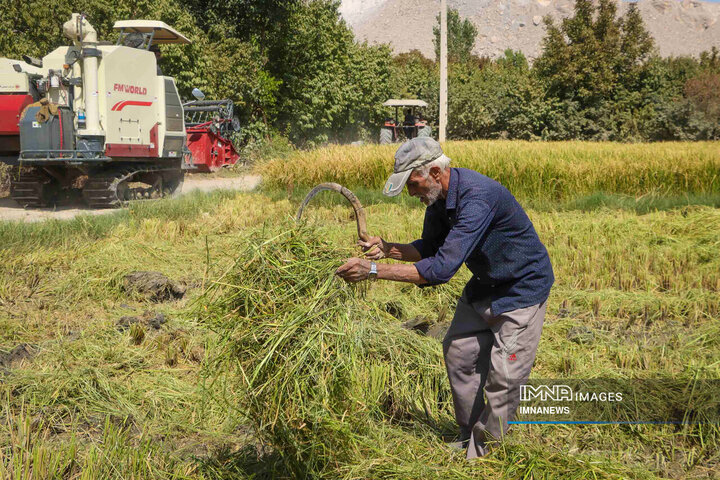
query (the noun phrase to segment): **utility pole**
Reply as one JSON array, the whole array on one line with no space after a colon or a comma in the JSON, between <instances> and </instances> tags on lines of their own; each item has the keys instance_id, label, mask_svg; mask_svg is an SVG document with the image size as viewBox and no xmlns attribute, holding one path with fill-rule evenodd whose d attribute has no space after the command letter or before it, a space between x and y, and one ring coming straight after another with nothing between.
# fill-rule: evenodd
<instances>
[{"instance_id":1,"label":"utility pole","mask_svg":"<svg viewBox=\"0 0 720 480\"><path fill-rule=\"evenodd\" d=\"M440 99L439 112L440 116L439 121L439 141L444 142L446 137L447 117L447 0L441 0L441 15L440 38Z\"/></svg>"}]
</instances>

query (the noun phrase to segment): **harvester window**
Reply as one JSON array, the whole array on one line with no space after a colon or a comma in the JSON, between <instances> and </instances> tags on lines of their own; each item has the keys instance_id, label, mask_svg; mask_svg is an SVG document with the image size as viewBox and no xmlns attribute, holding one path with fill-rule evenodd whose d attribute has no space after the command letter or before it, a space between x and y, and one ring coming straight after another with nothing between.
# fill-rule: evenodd
<instances>
[{"instance_id":1,"label":"harvester window","mask_svg":"<svg viewBox=\"0 0 720 480\"><path fill-rule=\"evenodd\" d=\"M141 32L127 32L123 29L121 29L118 38L117 45L122 45L134 48L149 50L153 44L153 40L155 33L154 29L147 33Z\"/></svg>"}]
</instances>

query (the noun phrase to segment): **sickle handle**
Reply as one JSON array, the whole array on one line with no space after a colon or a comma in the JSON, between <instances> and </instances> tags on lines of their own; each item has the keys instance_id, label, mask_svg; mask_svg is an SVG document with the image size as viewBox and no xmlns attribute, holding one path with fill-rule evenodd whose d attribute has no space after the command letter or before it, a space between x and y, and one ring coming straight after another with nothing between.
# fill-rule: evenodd
<instances>
[{"instance_id":1,"label":"sickle handle","mask_svg":"<svg viewBox=\"0 0 720 480\"><path fill-rule=\"evenodd\" d=\"M312 198L322 191L336 191L345 197L350 203L354 211L357 225L358 237L364 241L369 241L370 237L366 229L366 218L365 213L361 204L357 197L348 189L336 183L327 182L319 184L312 189L307 195L303 201L297 213L296 220L299 221L306 206Z\"/></svg>"}]
</instances>

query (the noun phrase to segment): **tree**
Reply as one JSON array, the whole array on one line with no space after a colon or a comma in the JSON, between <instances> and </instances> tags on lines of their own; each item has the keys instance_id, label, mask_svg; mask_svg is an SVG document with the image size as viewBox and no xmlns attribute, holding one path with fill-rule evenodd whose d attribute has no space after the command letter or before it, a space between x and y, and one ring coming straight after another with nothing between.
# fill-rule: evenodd
<instances>
[{"instance_id":1,"label":"tree","mask_svg":"<svg viewBox=\"0 0 720 480\"><path fill-rule=\"evenodd\" d=\"M654 51L654 40L645 28L639 11L636 4L632 3L629 7L628 11L622 20L620 25L622 34L620 49L620 55L617 62L616 70L622 83L629 88L637 88L637 82L641 80L642 73L645 65Z\"/></svg>"},{"instance_id":2,"label":"tree","mask_svg":"<svg viewBox=\"0 0 720 480\"><path fill-rule=\"evenodd\" d=\"M426 58L419 50L411 50L413 51L401 53L393 57L392 62L391 91L393 96L398 98L419 99L428 101L438 94L438 73L437 64L431 60Z\"/></svg>"},{"instance_id":3,"label":"tree","mask_svg":"<svg viewBox=\"0 0 720 480\"><path fill-rule=\"evenodd\" d=\"M716 46L713 46L710 51L703 51L700 55L700 66L702 69L720 73L720 52Z\"/></svg>"},{"instance_id":4,"label":"tree","mask_svg":"<svg viewBox=\"0 0 720 480\"><path fill-rule=\"evenodd\" d=\"M371 47L365 44L357 44L352 33L340 16L338 10L339 3L322 0L311 0L296 4L291 10L284 28L282 45L273 53L268 65L269 71L282 82L278 91L278 114L276 125L294 141L302 145L315 145L341 136L348 139L366 127L379 125L381 117L380 105L389 92L390 52L388 47Z\"/></svg>"},{"instance_id":5,"label":"tree","mask_svg":"<svg viewBox=\"0 0 720 480\"><path fill-rule=\"evenodd\" d=\"M180 0L198 17L200 26L207 32L222 24L222 33L215 41L223 42L222 35L251 43L263 60L259 76L258 89L250 89L252 110L256 116L265 119L275 128L290 136L294 142L304 145L312 145L335 139L352 139L367 134L366 130L380 121L380 105L389 91L388 83L391 57L388 47L376 47L356 43L353 34L338 14L339 1L331 0Z\"/></svg>"},{"instance_id":6,"label":"tree","mask_svg":"<svg viewBox=\"0 0 720 480\"><path fill-rule=\"evenodd\" d=\"M469 19L461 19L457 9L448 9L447 16L447 53L449 62L467 62L471 57L477 35L477 29ZM436 26L433 27L435 55L436 61L439 61L440 53L440 13L436 18Z\"/></svg>"},{"instance_id":7,"label":"tree","mask_svg":"<svg viewBox=\"0 0 720 480\"><path fill-rule=\"evenodd\" d=\"M648 102L643 80L647 70L646 66L654 47L652 39L644 27L639 11L633 4L624 17L618 19L616 3L611 0L600 0L595 6L591 0L577 0L573 17L564 19L558 27L551 18L546 17L547 34L543 42L544 50L534 67L534 73L545 83L548 96L574 105L573 110L578 112L582 120L578 122L583 138L600 140L613 139L622 140L642 138L636 119L637 112L645 109Z\"/></svg>"},{"instance_id":8,"label":"tree","mask_svg":"<svg viewBox=\"0 0 720 480\"><path fill-rule=\"evenodd\" d=\"M256 38L263 42L265 47L274 41L276 34L280 33L289 16L301 0L179 0L184 6L198 21L199 26L206 30L219 23L224 23L226 30L226 35L245 40Z\"/></svg>"},{"instance_id":9,"label":"tree","mask_svg":"<svg viewBox=\"0 0 720 480\"><path fill-rule=\"evenodd\" d=\"M616 66L619 56L621 42L620 29L620 21L616 19L616 5L610 0L601 0L596 9L591 0L577 0L574 16L563 20L561 26L557 27L549 16L545 20L548 32L543 42L543 53L535 64L539 75L547 81L551 93L561 98L575 99L588 106L594 105L610 94L617 82L617 70Z\"/></svg>"}]
</instances>

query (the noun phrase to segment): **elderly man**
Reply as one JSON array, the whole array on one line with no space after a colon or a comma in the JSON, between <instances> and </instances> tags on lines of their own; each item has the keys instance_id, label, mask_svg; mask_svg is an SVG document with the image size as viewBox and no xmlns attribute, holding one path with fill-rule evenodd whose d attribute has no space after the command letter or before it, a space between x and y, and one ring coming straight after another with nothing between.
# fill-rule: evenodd
<instances>
[{"instance_id":1,"label":"elderly man","mask_svg":"<svg viewBox=\"0 0 720 480\"><path fill-rule=\"evenodd\" d=\"M407 244L390 243L379 237L360 243L368 259L351 258L335 273L350 283L370 278L414 283L422 287L448 283L464 262L473 275L458 301L454 317L443 342L444 355L463 447L467 444L467 459L486 455L491 442L502 440L508 429L508 421L513 419L519 403L519 386L527 381L534 361L542 329L548 296L554 280L550 259L529 218L510 192L496 181L469 169L451 167L438 142L430 138L415 138L403 144L396 153L394 171L385 185L384 195L397 196L406 184L410 195L419 198L426 206L422 238ZM415 264L374 264L380 258L390 258Z\"/></svg>"}]
</instances>

